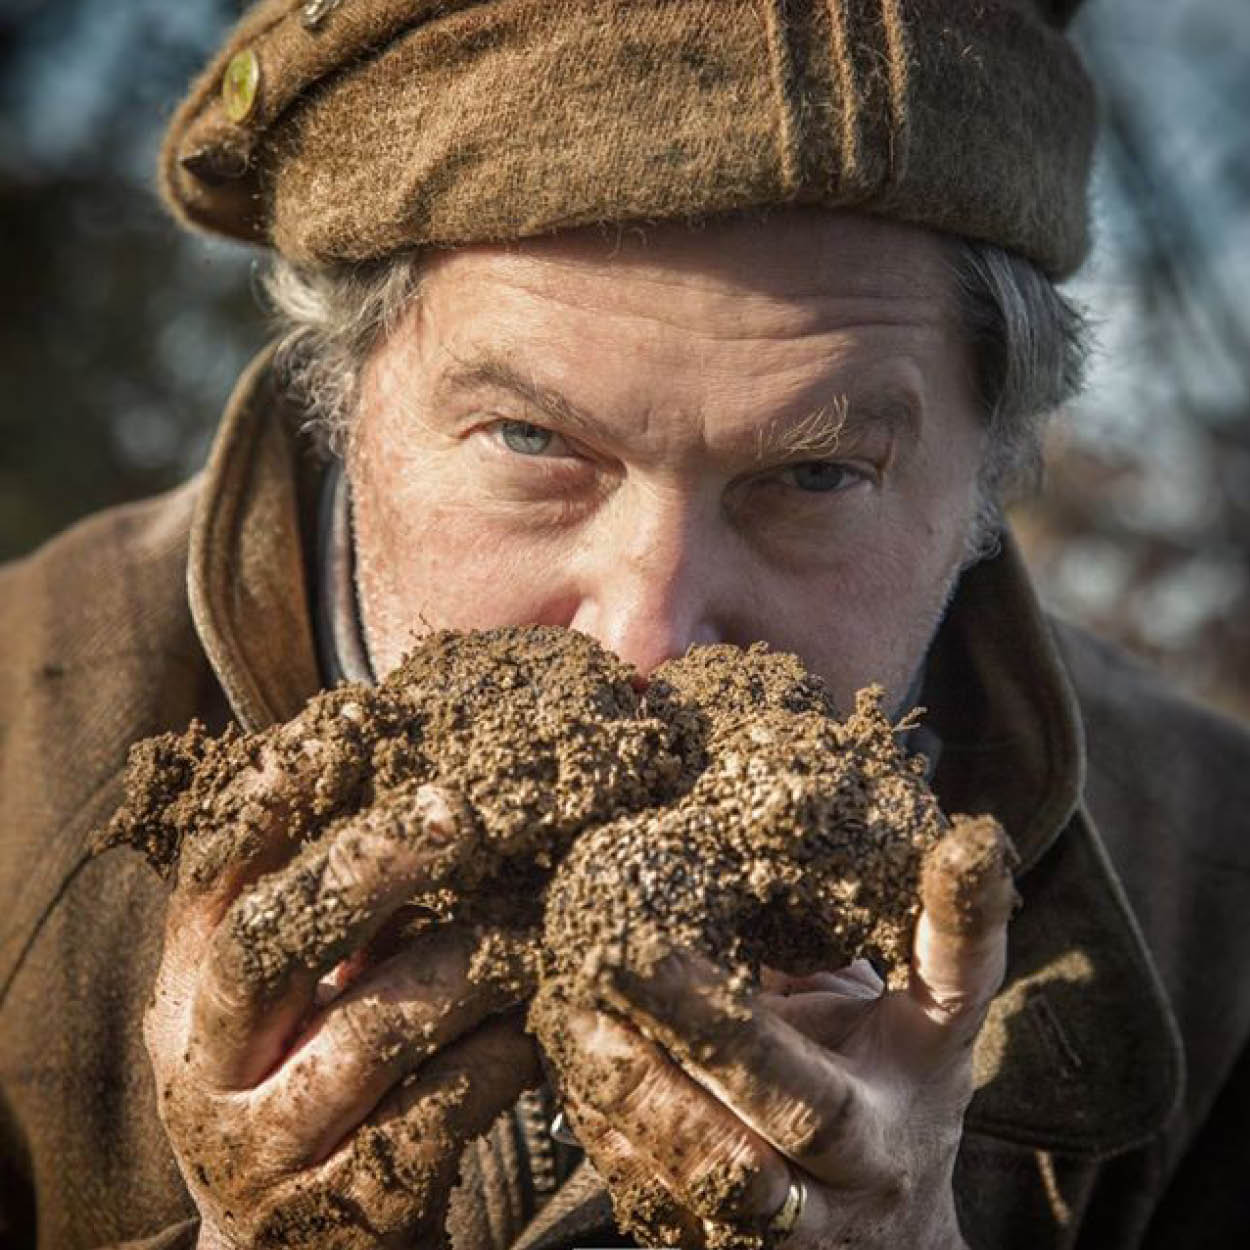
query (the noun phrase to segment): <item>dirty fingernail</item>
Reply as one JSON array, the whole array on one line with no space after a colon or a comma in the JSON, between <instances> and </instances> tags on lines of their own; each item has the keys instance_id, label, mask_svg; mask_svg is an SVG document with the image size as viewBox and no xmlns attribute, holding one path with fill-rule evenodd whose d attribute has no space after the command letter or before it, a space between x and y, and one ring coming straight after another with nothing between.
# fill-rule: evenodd
<instances>
[{"instance_id":1,"label":"dirty fingernail","mask_svg":"<svg viewBox=\"0 0 1250 1250\"><path fill-rule=\"evenodd\" d=\"M419 788L415 794L413 808L420 823L421 833L425 839L437 846L447 845L467 833L469 823L468 814L464 804L455 793L443 787L427 784Z\"/></svg>"},{"instance_id":2,"label":"dirty fingernail","mask_svg":"<svg viewBox=\"0 0 1250 1250\"><path fill-rule=\"evenodd\" d=\"M977 936L1006 921L1019 901L1013 883L1011 870L1016 861L1015 853L998 822L989 816L956 817L950 831L927 856L923 868L921 891L924 906L936 929L961 936Z\"/></svg>"}]
</instances>

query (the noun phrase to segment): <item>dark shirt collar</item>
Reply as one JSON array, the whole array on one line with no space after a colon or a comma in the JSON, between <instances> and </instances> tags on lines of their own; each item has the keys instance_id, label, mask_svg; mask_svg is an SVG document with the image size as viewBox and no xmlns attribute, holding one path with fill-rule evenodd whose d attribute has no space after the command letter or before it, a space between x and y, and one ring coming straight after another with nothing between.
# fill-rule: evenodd
<instances>
[{"instance_id":1,"label":"dark shirt collar","mask_svg":"<svg viewBox=\"0 0 1250 1250\"><path fill-rule=\"evenodd\" d=\"M327 465L319 496L314 575L314 623L319 665L325 687L330 688L343 682L377 683L366 645L355 580L353 535L348 483L341 460L336 457Z\"/></svg>"}]
</instances>

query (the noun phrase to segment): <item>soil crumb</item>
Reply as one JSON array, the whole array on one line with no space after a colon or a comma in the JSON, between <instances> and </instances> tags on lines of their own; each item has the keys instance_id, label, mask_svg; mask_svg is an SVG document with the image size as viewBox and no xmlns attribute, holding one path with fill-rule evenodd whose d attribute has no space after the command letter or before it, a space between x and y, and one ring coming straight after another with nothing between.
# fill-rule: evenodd
<instances>
[{"instance_id":1,"label":"soil crumb","mask_svg":"<svg viewBox=\"0 0 1250 1250\"><path fill-rule=\"evenodd\" d=\"M199 725L141 743L132 750L125 799L99 844L137 846L158 871L204 887L246 862L271 870L316 854L317 846L361 818L411 813L420 788L434 786L454 801L462 853L447 857L445 875L411 905L417 916L468 921L483 935L473 965L474 976L525 999L544 986L544 999L608 1007L618 976L646 976L670 951L697 950L724 969L733 992L757 984L761 964L798 975L868 956L892 985L905 981L924 858L949 826L924 778L924 760L907 754L884 710L879 686L860 691L851 715L839 720L824 685L794 657L757 646L703 646L659 668L641 693L630 668L583 634L552 628L430 634L378 688L346 685L315 697L295 721L251 735L232 730L214 740ZM530 1022L562 1083L561 1061L572 1052L560 1032L560 1012L535 1010ZM281 940L264 939L294 961L306 926L295 915L278 915ZM629 1194L615 1191L618 1221L654 1234L664 1222L632 1209Z\"/></svg>"}]
</instances>

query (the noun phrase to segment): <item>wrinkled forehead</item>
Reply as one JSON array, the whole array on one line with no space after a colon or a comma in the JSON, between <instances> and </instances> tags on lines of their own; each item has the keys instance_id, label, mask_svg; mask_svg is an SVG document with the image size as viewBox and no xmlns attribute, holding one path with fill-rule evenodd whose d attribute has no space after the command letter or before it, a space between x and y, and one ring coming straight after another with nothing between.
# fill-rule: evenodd
<instances>
[{"instance_id":1,"label":"wrinkled forehead","mask_svg":"<svg viewBox=\"0 0 1250 1250\"><path fill-rule=\"evenodd\" d=\"M601 420L623 422L636 432L641 413L653 441L683 430L743 438L772 422L790 427L819 412L821 429L850 402L876 415L903 414L908 425L932 402L963 402L968 363L964 333L952 311L949 242L939 234L862 217L798 210L759 218L721 221L693 228L671 225L613 235L587 230L527 242L459 249L439 256L428 269L413 319L398 326L375 378L397 412L404 392L421 387L433 409L451 411L459 404L489 404L504 394L571 431L588 429Z\"/></svg>"},{"instance_id":2,"label":"wrinkled forehead","mask_svg":"<svg viewBox=\"0 0 1250 1250\"><path fill-rule=\"evenodd\" d=\"M917 318L929 321L952 310L951 238L931 230L856 214L793 207L750 217L721 218L694 224L677 223L583 229L498 245L477 245L431 257L426 279L460 286L494 282L529 290L540 296L597 297L677 302L692 295L704 302L742 301L758 309L773 304L780 310L809 308L825 319L845 308L847 316L890 319L910 307Z\"/></svg>"}]
</instances>

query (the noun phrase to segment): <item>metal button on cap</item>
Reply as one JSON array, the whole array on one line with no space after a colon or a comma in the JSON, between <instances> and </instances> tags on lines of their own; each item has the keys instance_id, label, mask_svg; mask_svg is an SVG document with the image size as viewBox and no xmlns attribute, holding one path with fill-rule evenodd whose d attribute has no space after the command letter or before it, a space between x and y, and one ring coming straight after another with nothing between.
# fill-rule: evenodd
<instances>
[{"instance_id":1,"label":"metal button on cap","mask_svg":"<svg viewBox=\"0 0 1250 1250\"><path fill-rule=\"evenodd\" d=\"M222 99L226 114L232 122L239 123L244 122L254 109L258 97L260 80L260 62L254 51L249 48L236 53L227 65L222 81L221 90Z\"/></svg>"}]
</instances>

